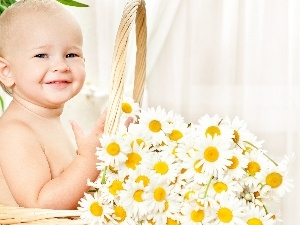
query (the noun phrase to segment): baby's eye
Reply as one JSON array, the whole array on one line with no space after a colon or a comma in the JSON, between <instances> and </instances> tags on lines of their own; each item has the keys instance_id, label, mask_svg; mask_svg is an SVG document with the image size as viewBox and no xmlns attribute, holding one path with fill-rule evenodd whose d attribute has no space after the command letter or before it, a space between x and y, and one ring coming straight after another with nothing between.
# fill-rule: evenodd
<instances>
[{"instance_id":1,"label":"baby's eye","mask_svg":"<svg viewBox=\"0 0 300 225\"><path fill-rule=\"evenodd\" d=\"M47 54L38 54L33 57L42 58L47 58Z\"/></svg>"},{"instance_id":2,"label":"baby's eye","mask_svg":"<svg viewBox=\"0 0 300 225\"><path fill-rule=\"evenodd\" d=\"M78 57L78 55L74 53L69 53L71 54L67 54L66 57L67 58L71 58Z\"/></svg>"}]
</instances>

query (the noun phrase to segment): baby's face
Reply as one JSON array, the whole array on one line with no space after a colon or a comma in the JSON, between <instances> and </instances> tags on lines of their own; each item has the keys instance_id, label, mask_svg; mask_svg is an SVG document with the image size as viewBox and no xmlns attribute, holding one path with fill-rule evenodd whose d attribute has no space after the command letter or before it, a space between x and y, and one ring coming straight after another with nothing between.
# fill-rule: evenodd
<instances>
[{"instance_id":1,"label":"baby's face","mask_svg":"<svg viewBox=\"0 0 300 225\"><path fill-rule=\"evenodd\" d=\"M11 40L10 50L6 58L10 65L11 73L14 79L14 84L12 87L13 95L17 95L35 104L45 107L53 108L59 107L78 93L83 85L85 77L85 72L83 55L82 50L82 35L79 27L74 18L67 17L60 13L56 13L53 15L48 15L44 13L36 13L25 16L12 27L14 35Z\"/></svg>"}]
</instances>

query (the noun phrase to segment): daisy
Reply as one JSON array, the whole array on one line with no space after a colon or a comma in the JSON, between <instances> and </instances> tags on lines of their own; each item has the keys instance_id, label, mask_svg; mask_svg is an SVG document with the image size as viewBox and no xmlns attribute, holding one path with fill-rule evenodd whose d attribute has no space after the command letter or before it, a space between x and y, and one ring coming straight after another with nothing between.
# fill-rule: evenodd
<instances>
[{"instance_id":1,"label":"daisy","mask_svg":"<svg viewBox=\"0 0 300 225\"><path fill-rule=\"evenodd\" d=\"M116 135L112 135L110 136L105 134L104 133L100 139L101 145L103 147L97 147L97 149L96 154L100 162L97 165L99 169L101 169L106 166L109 165L114 167L118 165L119 165L120 162L125 162L127 159L127 153L131 150L129 146L128 146L124 143L123 138L121 134L117 133Z\"/></svg>"},{"instance_id":2,"label":"daisy","mask_svg":"<svg viewBox=\"0 0 300 225\"><path fill-rule=\"evenodd\" d=\"M126 144L127 145L133 147L134 142L135 142L139 145L143 145L143 146L145 149L150 148L152 140L151 140L152 138L151 133L147 132L144 132L143 127L142 127L138 124L131 123L128 128L128 132L126 133L124 137L124 141Z\"/></svg>"},{"instance_id":3,"label":"daisy","mask_svg":"<svg viewBox=\"0 0 300 225\"><path fill-rule=\"evenodd\" d=\"M146 203L145 200L145 188L142 182L136 183L138 182L130 182L130 180L123 185L124 189L119 192L119 196L120 198L119 203L127 209L127 215L133 219L137 219L141 218L148 212L148 208Z\"/></svg>"},{"instance_id":4,"label":"daisy","mask_svg":"<svg viewBox=\"0 0 300 225\"><path fill-rule=\"evenodd\" d=\"M192 183L201 184L206 184L210 178L212 176L208 174L203 172L203 165L199 165L201 158L202 160L202 155L200 155L198 151L195 151L194 149L188 152L188 155L185 151L184 154L182 151L176 155L182 160L180 164L184 171L179 175L181 180L182 179L188 180L193 179Z\"/></svg>"},{"instance_id":5,"label":"daisy","mask_svg":"<svg viewBox=\"0 0 300 225\"><path fill-rule=\"evenodd\" d=\"M246 208L245 211L245 215L244 219L248 225L254 224L271 225L275 224L276 220L272 219L274 215L270 213L268 214L266 214L265 209L262 207L256 206L256 205L252 203L248 203Z\"/></svg>"},{"instance_id":6,"label":"daisy","mask_svg":"<svg viewBox=\"0 0 300 225\"><path fill-rule=\"evenodd\" d=\"M180 167L181 166L177 163L176 158L172 152L168 151L163 151L159 152L156 152L151 154L151 159L146 166L150 169L154 171L158 176L164 179L166 183L175 182L175 180L179 172Z\"/></svg>"},{"instance_id":7,"label":"daisy","mask_svg":"<svg viewBox=\"0 0 300 225\"><path fill-rule=\"evenodd\" d=\"M113 210L110 204L107 205L101 196L96 193L93 195L85 193L85 195L84 193L85 198L83 198L79 201L79 205L78 210L82 212L80 218L92 225L100 225L105 223L107 218L108 219L112 219L111 215L113 212Z\"/></svg>"},{"instance_id":8,"label":"daisy","mask_svg":"<svg viewBox=\"0 0 300 225\"><path fill-rule=\"evenodd\" d=\"M180 197L174 190L173 192L174 187L175 186L171 184L167 184L163 178L154 176L151 181L149 185L145 188L145 192L144 196L145 200L145 204L147 205L147 209L148 213L154 214L159 212L160 213L164 212L166 208L166 204L171 201L178 199L178 203L180 198Z\"/></svg>"},{"instance_id":9,"label":"daisy","mask_svg":"<svg viewBox=\"0 0 300 225\"><path fill-rule=\"evenodd\" d=\"M233 130L229 127L228 126L224 126L222 122L223 120L217 114L212 117L211 117L207 114L203 116L198 120L199 126L199 132L203 135L207 137L207 136L211 136L213 138L217 136L221 136L225 138L226 139L231 140L234 138L234 134Z\"/></svg>"},{"instance_id":10,"label":"daisy","mask_svg":"<svg viewBox=\"0 0 300 225\"><path fill-rule=\"evenodd\" d=\"M171 131L171 126L168 121L168 117L166 111L159 106L155 109L154 108L150 108L147 110L142 110L140 115L139 124L144 132L150 133L152 137L152 144L155 146L162 143L167 141L167 139L165 135L165 133L170 133Z\"/></svg>"},{"instance_id":11,"label":"daisy","mask_svg":"<svg viewBox=\"0 0 300 225\"><path fill-rule=\"evenodd\" d=\"M200 207L196 202L188 203L185 202L181 210L181 214L182 214L179 219L180 219L181 224L198 225L204 225L209 224L209 223L213 218L210 214L208 210L205 210L208 208Z\"/></svg>"},{"instance_id":12,"label":"daisy","mask_svg":"<svg viewBox=\"0 0 300 225\"><path fill-rule=\"evenodd\" d=\"M275 164L271 164L268 168L263 171L258 178L259 179L263 181L263 185L266 185L270 187L269 190L268 196L275 200L280 200L278 199L282 197L288 192L290 192L293 187L292 180L288 178L288 171L286 167L286 165L280 164L277 167Z\"/></svg>"},{"instance_id":13,"label":"daisy","mask_svg":"<svg viewBox=\"0 0 300 225\"><path fill-rule=\"evenodd\" d=\"M208 195L212 197L216 197L216 196L221 194L224 192L228 193L227 194L236 196L240 194L243 190L242 186L240 185L238 181L235 180L228 176L228 175L218 179L215 178L214 177L209 185L208 191Z\"/></svg>"},{"instance_id":14,"label":"daisy","mask_svg":"<svg viewBox=\"0 0 300 225\"><path fill-rule=\"evenodd\" d=\"M182 204L183 200L181 196L177 195L174 195L167 198L164 204L164 208L162 212L158 211L156 213L152 213L149 215L147 217L148 221L150 219L157 224L168 224L172 222L171 221L175 223L176 224L179 219L179 213L182 206Z\"/></svg>"},{"instance_id":15,"label":"daisy","mask_svg":"<svg viewBox=\"0 0 300 225\"><path fill-rule=\"evenodd\" d=\"M121 167L116 167L120 170L122 170L121 166L126 168L127 169L135 170L135 169L141 165L145 164L148 161L150 161L151 157L151 153L144 148L144 144L140 144L140 146L137 142L133 142L132 149L131 151L126 154L127 159L126 160L125 162L119 165ZM144 162L145 160L146 162Z\"/></svg>"},{"instance_id":16,"label":"daisy","mask_svg":"<svg viewBox=\"0 0 300 225\"><path fill-rule=\"evenodd\" d=\"M240 200L233 196L223 193L217 197L217 199L219 203L218 207L214 209L215 211L215 220L210 224L217 225L245 225L247 224L243 221L245 204Z\"/></svg>"},{"instance_id":17,"label":"daisy","mask_svg":"<svg viewBox=\"0 0 300 225\"><path fill-rule=\"evenodd\" d=\"M121 107L122 112L121 114L120 123L123 124L129 117L133 118L133 122L137 122L139 111L140 113L140 108L138 103L135 102L133 98L126 96L124 96Z\"/></svg>"},{"instance_id":18,"label":"daisy","mask_svg":"<svg viewBox=\"0 0 300 225\"><path fill-rule=\"evenodd\" d=\"M243 154L242 150L238 148L235 148L230 151L234 154L230 160L231 161L231 165L227 166L228 170L227 170L226 174L230 176L234 179L239 179L243 177L246 173L245 169L246 169L249 162L249 159Z\"/></svg>"},{"instance_id":19,"label":"daisy","mask_svg":"<svg viewBox=\"0 0 300 225\"><path fill-rule=\"evenodd\" d=\"M132 218L128 216L126 208L123 206L118 204L113 206L114 212L112 214L112 219L106 223L104 224L109 225L117 225L115 224L122 225L135 225L137 224L137 220L133 220Z\"/></svg>"},{"instance_id":20,"label":"daisy","mask_svg":"<svg viewBox=\"0 0 300 225\"><path fill-rule=\"evenodd\" d=\"M198 167L203 166L202 171L203 169L203 172L211 176L217 177L223 175L227 169L227 165L228 166L232 165L230 159L232 158L233 154L232 152L228 150L229 146L228 142L222 138L216 135L213 139L210 135L205 138L201 140L199 140L199 154L198 158L200 159L199 163L195 166Z\"/></svg>"},{"instance_id":21,"label":"daisy","mask_svg":"<svg viewBox=\"0 0 300 225\"><path fill-rule=\"evenodd\" d=\"M250 188L258 186L261 180L257 178L261 177L260 174L263 171L268 168L268 164L269 166L271 162L269 160L262 152L257 150L257 151L246 152L245 155L248 159L248 164L245 170L247 175L242 178L242 182Z\"/></svg>"},{"instance_id":22,"label":"daisy","mask_svg":"<svg viewBox=\"0 0 300 225\"><path fill-rule=\"evenodd\" d=\"M248 140L251 134L250 133L247 129L247 124L245 121L241 120L237 117L236 117L232 120L229 119L229 117L226 117L222 122L222 124L226 125L233 130L233 142L237 145L242 149L245 149L244 142L244 140Z\"/></svg>"}]
</instances>

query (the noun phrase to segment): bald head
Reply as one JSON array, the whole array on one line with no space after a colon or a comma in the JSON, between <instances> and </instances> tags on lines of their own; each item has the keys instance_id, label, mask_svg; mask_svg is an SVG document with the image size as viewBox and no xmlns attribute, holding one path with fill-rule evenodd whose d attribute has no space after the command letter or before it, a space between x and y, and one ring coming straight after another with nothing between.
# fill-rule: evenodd
<instances>
[{"instance_id":1,"label":"bald head","mask_svg":"<svg viewBox=\"0 0 300 225\"><path fill-rule=\"evenodd\" d=\"M19 38L15 38L16 30L23 29L27 29L28 24L36 20L35 15L40 15L49 16L49 19L56 17L61 17L61 21L72 23L74 25L81 31L76 19L72 13L68 10L60 3L55 0L21 0L8 7L0 16L0 57L5 57L9 50L10 50L10 46L15 46L14 40L20 42ZM59 27L59 23L57 26ZM27 31L30 32L30 30Z\"/></svg>"}]
</instances>

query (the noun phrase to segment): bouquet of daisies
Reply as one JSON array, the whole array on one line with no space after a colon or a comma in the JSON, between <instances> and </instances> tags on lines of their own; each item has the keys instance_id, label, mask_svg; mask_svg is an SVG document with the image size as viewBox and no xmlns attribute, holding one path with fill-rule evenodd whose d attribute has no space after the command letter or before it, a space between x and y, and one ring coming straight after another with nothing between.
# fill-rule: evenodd
<instances>
[{"instance_id":1,"label":"bouquet of daisies","mask_svg":"<svg viewBox=\"0 0 300 225\"><path fill-rule=\"evenodd\" d=\"M125 98L122 104L122 122L131 116L135 121L127 128L121 124L118 132L114 135L103 135L100 140L102 147L97 149L96 155L100 158L97 167L101 172L99 179L95 182L88 181L88 185L94 188L94 192L86 193L84 198L79 201L81 214L81 218L91 224L109 224L133 225L140 224L159 225L168 224L172 225L187 224L195 225L208 224L249 225L271 225L280 220L280 216L267 210L271 202L277 201L293 188L293 183L288 177L288 167L293 157L285 156L281 161L275 162L262 147L262 142L247 129L246 123L238 118L221 118L217 115L212 116L206 115L200 117L197 124L185 123L183 117L171 111L167 112L162 107L142 109L130 98Z\"/></svg>"}]
</instances>

